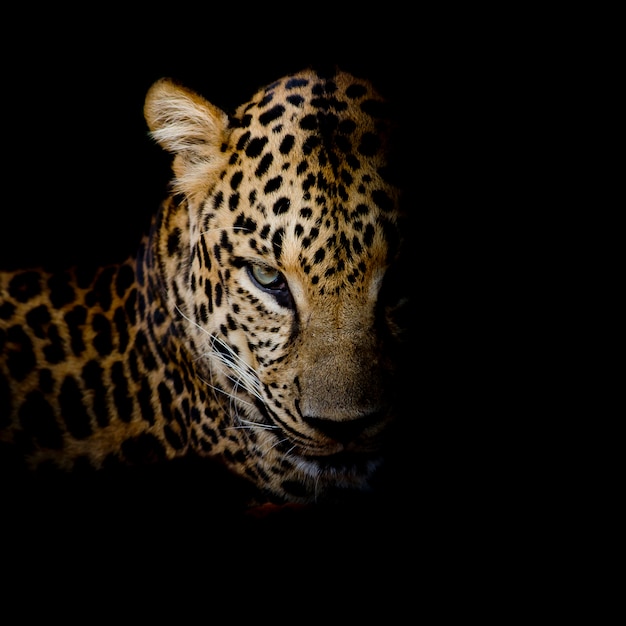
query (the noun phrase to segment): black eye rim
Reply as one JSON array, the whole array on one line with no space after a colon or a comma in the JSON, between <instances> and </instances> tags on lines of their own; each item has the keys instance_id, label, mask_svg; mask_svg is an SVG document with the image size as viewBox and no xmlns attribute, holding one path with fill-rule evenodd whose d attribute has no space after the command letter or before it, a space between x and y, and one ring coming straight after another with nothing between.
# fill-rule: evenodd
<instances>
[{"instance_id":1,"label":"black eye rim","mask_svg":"<svg viewBox=\"0 0 626 626\"><path fill-rule=\"evenodd\" d=\"M253 284L260 290L273 296L281 306L293 308L293 301L290 289L287 281L282 272L269 265L257 262L248 262L246 265L246 270ZM278 276L273 282L268 285L264 285L259 282L255 276L253 271L255 267L264 267L274 271L278 272Z\"/></svg>"}]
</instances>

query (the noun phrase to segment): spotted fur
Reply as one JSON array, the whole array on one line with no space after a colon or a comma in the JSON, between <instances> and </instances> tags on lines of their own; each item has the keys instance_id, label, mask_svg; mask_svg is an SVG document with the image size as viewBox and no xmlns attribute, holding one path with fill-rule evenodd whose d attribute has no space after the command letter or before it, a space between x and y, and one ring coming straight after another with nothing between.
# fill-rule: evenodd
<instances>
[{"instance_id":1,"label":"spotted fur","mask_svg":"<svg viewBox=\"0 0 626 626\"><path fill-rule=\"evenodd\" d=\"M386 104L367 81L339 72L323 74L307 70L280 80L262 89L230 116L188 89L166 78L155 83L146 96L145 115L152 137L172 156L172 191L159 210L136 255L117 266L104 267L91 274L78 268L54 274L31 270L0 274L0 441L33 470L52 466L66 470L150 463L191 455L215 458L274 502L312 502L338 490L367 490L382 463L386 435L396 419L397 353L402 338L396 313L403 307L394 278L403 236L398 189L393 184L387 155L389 127Z\"/></svg>"}]
</instances>

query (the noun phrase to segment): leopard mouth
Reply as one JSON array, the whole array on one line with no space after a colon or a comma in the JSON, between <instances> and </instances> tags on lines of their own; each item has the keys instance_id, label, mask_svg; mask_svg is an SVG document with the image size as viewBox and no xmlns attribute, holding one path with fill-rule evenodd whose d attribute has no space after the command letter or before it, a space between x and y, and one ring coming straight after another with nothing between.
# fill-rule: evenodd
<instances>
[{"instance_id":1,"label":"leopard mouth","mask_svg":"<svg viewBox=\"0 0 626 626\"><path fill-rule=\"evenodd\" d=\"M342 476L343 475L360 476L368 476L382 464L382 457L379 453L365 452L358 452L343 450L332 454L322 455L301 455L300 460L305 466L317 474Z\"/></svg>"}]
</instances>

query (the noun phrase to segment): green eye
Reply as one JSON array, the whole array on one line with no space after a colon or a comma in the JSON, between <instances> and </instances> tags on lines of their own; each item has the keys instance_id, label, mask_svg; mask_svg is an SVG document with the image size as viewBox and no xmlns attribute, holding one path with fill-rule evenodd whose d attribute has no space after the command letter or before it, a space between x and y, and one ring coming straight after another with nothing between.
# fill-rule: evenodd
<instances>
[{"instance_id":1,"label":"green eye","mask_svg":"<svg viewBox=\"0 0 626 626\"><path fill-rule=\"evenodd\" d=\"M262 290L272 295L281 306L292 309L294 308L294 303L286 280L283 274L278 270L263 264L250 263L247 267L248 274L253 282Z\"/></svg>"},{"instance_id":2,"label":"green eye","mask_svg":"<svg viewBox=\"0 0 626 626\"><path fill-rule=\"evenodd\" d=\"M270 267L261 265L251 265L251 272L253 277L262 287L269 288L279 288L282 281L282 276L279 271Z\"/></svg>"}]
</instances>

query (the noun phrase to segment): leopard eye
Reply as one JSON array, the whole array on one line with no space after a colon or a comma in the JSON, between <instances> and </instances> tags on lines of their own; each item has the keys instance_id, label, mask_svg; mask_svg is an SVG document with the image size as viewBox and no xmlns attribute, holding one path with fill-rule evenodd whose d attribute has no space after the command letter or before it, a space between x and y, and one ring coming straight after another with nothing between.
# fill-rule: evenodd
<instances>
[{"instance_id":1,"label":"leopard eye","mask_svg":"<svg viewBox=\"0 0 626 626\"><path fill-rule=\"evenodd\" d=\"M266 265L253 263L248 265L248 272L252 280L259 288L273 296L280 305L289 308L294 308L293 300L286 280L282 273L276 269Z\"/></svg>"},{"instance_id":2,"label":"leopard eye","mask_svg":"<svg viewBox=\"0 0 626 626\"><path fill-rule=\"evenodd\" d=\"M267 289L272 289L274 285L278 285L283 280L280 272L273 268L262 265L252 265L250 270L255 281L261 286Z\"/></svg>"}]
</instances>

